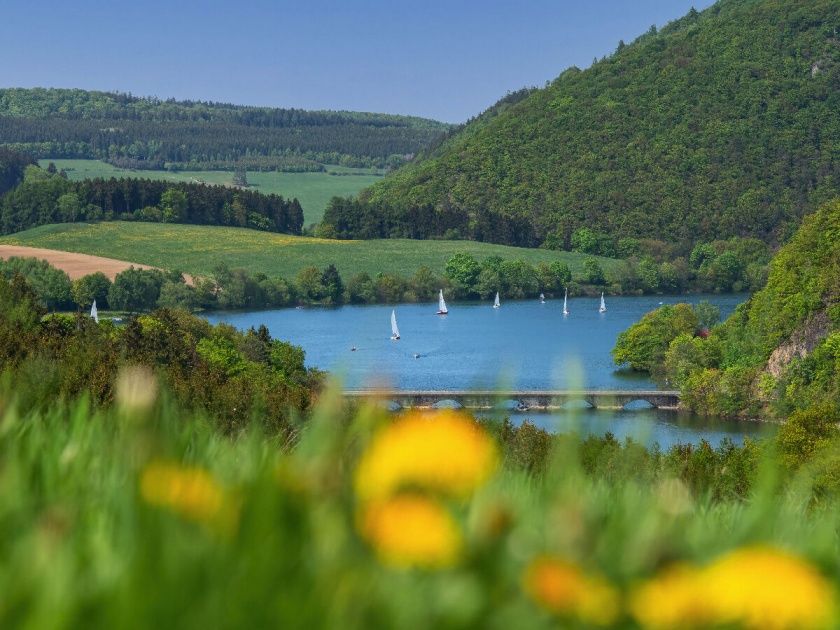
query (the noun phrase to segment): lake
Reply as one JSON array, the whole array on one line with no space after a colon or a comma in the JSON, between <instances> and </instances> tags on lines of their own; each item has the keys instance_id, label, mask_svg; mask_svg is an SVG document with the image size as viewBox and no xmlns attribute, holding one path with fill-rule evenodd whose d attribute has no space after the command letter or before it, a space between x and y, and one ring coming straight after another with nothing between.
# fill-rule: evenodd
<instances>
[{"instance_id":1,"label":"lake","mask_svg":"<svg viewBox=\"0 0 840 630\"><path fill-rule=\"evenodd\" d=\"M500 309L493 309L490 303L450 303L448 316L436 316L436 303L293 309L246 312L219 312L206 315L211 323L225 322L242 329L265 324L273 336L304 347L308 365L335 373L350 390L374 387L420 390L488 389L496 387L527 390L573 389L654 389L658 386L646 376L616 368L609 354L619 333L660 304L711 302L719 307L725 319L746 295L694 295L676 296L607 297L607 313L598 313L599 299L583 297L569 299L569 316L562 315L562 300L503 302ZM739 443L745 435L761 431L759 424L712 421L665 411L640 409L622 412L588 410L580 413L512 414L516 419L526 417L551 430L566 430L574 415L582 432L613 432L617 437L633 434L662 445L704 439L716 444L726 436ZM401 335L400 341L391 341L390 314L395 309Z\"/></svg>"}]
</instances>

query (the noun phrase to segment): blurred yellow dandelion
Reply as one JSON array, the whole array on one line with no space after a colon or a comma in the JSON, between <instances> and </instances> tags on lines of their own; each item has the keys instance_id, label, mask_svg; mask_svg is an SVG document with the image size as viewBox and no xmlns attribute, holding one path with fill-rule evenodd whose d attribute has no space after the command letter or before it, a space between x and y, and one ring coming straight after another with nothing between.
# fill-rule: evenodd
<instances>
[{"instance_id":1,"label":"blurred yellow dandelion","mask_svg":"<svg viewBox=\"0 0 840 630\"><path fill-rule=\"evenodd\" d=\"M615 621L619 612L619 597L617 591L601 577L586 574L577 566L556 558L544 556L533 560L526 570L524 578L524 588L531 598L547 610L562 616L576 617L585 623L597 625L609 625Z\"/></svg>"},{"instance_id":2,"label":"blurred yellow dandelion","mask_svg":"<svg viewBox=\"0 0 840 630\"><path fill-rule=\"evenodd\" d=\"M751 547L734 551L723 556L704 568L674 567L635 590L630 603L631 613L643 627L655 629L715 626L736 626L759 630L815 629L829 627L835 618L834 595L828 582L811 566L796 556L768 547Z\"/></svg>"},{"instance_id":3,"label":"blurred yellow dandelion","mask_svg":"<svg viewBox=\"0 0 840 630\"><path fill-rule=\"evenodd\" d=\"M355 484L358 496L364 500L384 498L405 487L417 487L459 497L465 497L487 480L496 468L498 459L494 442L472 419L457 412L448 410L430 414L414 413L388 426L377 435L363 456L356 471Z\"/></svg>"},{"instance_id":4,"label":"blurred yellow dandelion","mask_svg":"<svg viewBox=\"0 0 840 630\"><path fill-rule=\"evenodd\" d=\"M190 519L207 522L219 516L224 504L224 495L220 486L207 471L199 468L186 468L173 464L158 462L148 465L142 474L140 483L141 497L151 505L167 508Z\"/></svg>"},{"instance_id":5,"label":"blurred yellow dandelion","mask_svg":"<svg viewBox=\"0 0 840 630\"><path fill-rule=\"evenodd\" d=\"M444 568L454 564L460 552L462 540L457 526L451 515L437 502L421 495L403 494L389 499L370 503L363 508L359 521L360 531L373 547L383 563L395 567Z\"/></svg>"},{"instance_id":6,"label":"blurred yellow dandelion","mask_svg":"<svg viewBox=\"0 0 840 630\"><path fill-rule=\"evenodd\" d=\"M668 569L639 587L631 595L629 604L630 612L643 627L657 630L684 627L699 627L710 623L714 617L702 590L703 583L698 569L685 565L677 565Z\"/></svg>"},{"instance_id":7,"label":"blurred yellow dandelion","mask_svg":"<svg viewBox=\"0 0 840 630\"><path fill-rule=\"evenodd\" d=\"M834 617L834 595L828 582L816 569L800 558L780 550L767 547L749 547L726 554L706 568L703 573L706 594L720 623L740 623L746 627L758 629L823 628L831 624Z\"/></svg>"}]
</instances>

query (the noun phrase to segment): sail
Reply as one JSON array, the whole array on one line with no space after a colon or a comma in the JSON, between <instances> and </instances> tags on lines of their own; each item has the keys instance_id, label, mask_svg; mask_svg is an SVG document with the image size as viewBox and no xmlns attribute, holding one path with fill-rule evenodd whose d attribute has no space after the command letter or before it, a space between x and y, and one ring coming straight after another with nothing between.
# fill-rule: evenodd
<instances>
[{"instance_id":1,"label":"sail","mask_svg":"<svg viewBox=\"0 0 840 630\"><path fill-rule=\"evenodd\" d=\"M498 292L496 292L493 306L495 307L493 308L499 308L500 306L500 297Z\"/></svg>"},{"instance_id":2,"label":"sail","mask_svg":"<svg viewBox=\"0 0 840 630\"><path fill-rule=\"evenodd\" d=\"M601 296L599 312L604 312L607 310L606 307L604 298L604 294L602 291Z\"/></svg>"},{"instance_id":3,"label":"sail","mask_svg":"<svg viewBox=\"0 0 840 630\"><path fill-rule=\"evenodd\" d=\"M447 313L448 311L444 298L442 290L440 290L439 295L439 312L442 313Z\"/></svg>"},{"instance_id":4,"label":"sail","mask_svg":"<svg viewBox=\"0 0 840 630\"><path fill-rule=\"evenodd\" d=\"M96 304L96 300L94 300L91 309L90 313L90 317L97 323L99 323L97 306Z\"/></svg>"},{"instance_id":5,"label":"sail","mask_svg":"<svg viewBox=\"0 0 840 630\"><path fill-rule=\"evenodd\" d=\"M565 290L563 308L563 314L568 316L569 312L567 306L568 291L567 289Z\"/></svg>"},{"instance_id":6,"label":"sail","mask_svg":"<svg viewBox=\"0 0 840 630\"><path fill-rule=\"evenodd\" d=\"M545 301L545 297L543 293L541 293L540 296L540 301L543 302Z\"/></svg>"},{"instance_id":7,"label":"sail","mask_svg":"<svg viewBox=\"0 0 840 630\"><path fill-rule=\"evenodd\" d=\"M391 319L392 338L396 339L400 337L399 328L398 330L396 318L395 311L396 310L392 310Z\"/></svg>"}]
</instances>

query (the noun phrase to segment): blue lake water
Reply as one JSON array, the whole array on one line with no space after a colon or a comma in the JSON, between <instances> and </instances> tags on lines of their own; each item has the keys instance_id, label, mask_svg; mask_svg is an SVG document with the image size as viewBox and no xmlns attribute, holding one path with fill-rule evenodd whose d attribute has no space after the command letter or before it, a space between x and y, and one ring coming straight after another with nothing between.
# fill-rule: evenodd
<instances>
[{"instance_id":1,"label":"blue lake water","mask_svg":"<svg viewBox=\"0 0 840 630\"><path fill-rule=\"evenodd\" d=\"M662 303L709 301L719 307L724 318L747 296L741 295L607 297L607 313L598 313L598 298L570 298L568 317L562 315L562 300L505 302L496 310L488 303L450 303L449 316L436 316L436 304L405 304L393 306L346 306L332 309L316 308L213 313L206 316L211 323L225 322L242 329L265 324L273 336L304 347L308 365L328 370L341 378L346 388L388 387L417 390L444 390L499 387L528 390L567 389L655 389L657 385L645 376L617 369L609 355L619 333ZM646 409L620 412L596 410L542 414L512 414L516 418L528 418L546 428L563 432L573 424L582 432L612 432L618 437L633 435L649 443L657 441L662 445L706 439L716 445L726 436L739 443L745 435L762 431L759 424L712 421L670 412ZM390 340L390 314L395 309L401 335L399 342Z\"/></svg>"}]
</instances>

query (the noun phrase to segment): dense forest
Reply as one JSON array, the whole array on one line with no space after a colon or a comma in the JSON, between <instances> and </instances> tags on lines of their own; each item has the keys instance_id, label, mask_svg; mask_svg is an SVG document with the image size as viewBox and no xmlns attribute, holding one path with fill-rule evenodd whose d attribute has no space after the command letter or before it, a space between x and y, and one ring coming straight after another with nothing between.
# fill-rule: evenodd
<instances>
[{"instance_id":1,"label":"dense forest","mask_svg":"<svg viewBox=\"0 0 840 630\"><path fill-rule=\"evenodd\" d=\"M9 169L9 180L23 180L0 197L0 232L6 234L45 224L83 221L126 220L235 226L300 235L303 224L303 211L297 199L288 200L274 194L267 195L245 189L192 183L169 183L157 180L139 179L97 179L72 182L52 168L42 169L27 162L27 158L20 156L8 161L16 167ZM13 156L13 152L0 153L0 168L4 164L2 155Z\"/></svg>"},{"instance_id":2,"label":"dense forest","mask_svg":"<svg viewBox=\"0 0 840 630\"><path fill-rule=\"evenodd\" d=\"M804 215L840 193L840 4L833 0L721 0L704 12L693 11L657 32L655 28L584 70L571 67L546 87L512 94L361 195L361 204L338 200L327 213L323 222L339 237L446 237L570 249L574 232L585 225L613 243L623 237L652 237L679 243L687 254L694 242L754 236L774 245L787 240Z\"/></svg>"},{"instance_id":3,"label":"dense forest","mask_svg":"<svg viewBox=\"0 0 840 630\"><path fill-rule=\"evenodd\" d=\"M317 164L329 163L350 166L395 166L420 150L449 127L445 124L421 118L381 114L250 107L208 102L164 100L137 97L127 94L61 89L0 89L0 142L31 154L37 158L96 158L135 168L169 168L211 169L223 164L225 170L244 159L252 170L256 162L261 170L317 170Z\"/></svg>"},{"instance_id":4,"label":"dense forest","mask_svg":"<svg viewBox=\"0 0 840 630\"><path fill-rule=\"evenodd\" d=\"M840 201L833 201L805 219L802 227L772 260L767 285L744 304L724 323L705 335L698 317L687 306L665 307L649 314L620 336L613 354L617 362L651 372L679 387L683 393L683 403L691 409L715 415L786 418L795 413L815 413L821 422L840 422L840 237Z\"/></svg>"}]
</instances>

